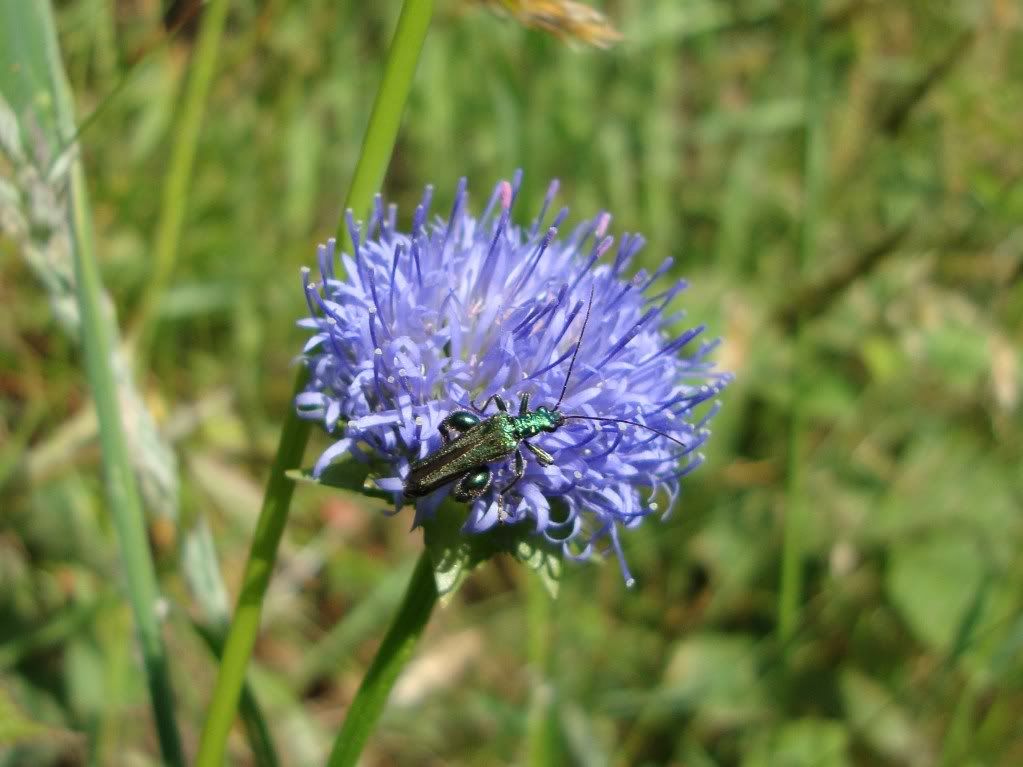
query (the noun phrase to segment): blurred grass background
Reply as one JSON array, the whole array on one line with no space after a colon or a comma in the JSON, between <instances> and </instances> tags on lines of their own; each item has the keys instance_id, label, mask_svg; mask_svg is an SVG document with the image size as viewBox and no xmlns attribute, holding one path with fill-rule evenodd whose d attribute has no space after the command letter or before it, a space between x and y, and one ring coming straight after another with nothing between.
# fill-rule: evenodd
<instances>
[{"instance_id":1,"label":"blurred grass background","mask_svg":"<svg viewBox=\"0 0 1023 767\"><path fill-rule=\"evenodd\" d=\"M478 203L496 180L525 168L520 221L535 211L549 177L559 177L574 219L609 208L616 232L643 231L647 267L671 255L692 286L681 302L725 340L718 359L739 378L724 395L707 464L691 477L675 518L631 532L624 543L639 586L626 592L614 564L567 566L557 606L527 610L529 584L522 569L501 560L478 571L449 607L437 612L365 755L367 765L525 763L528 722L539 689L551 699L546 751L560 765L1013 765L1023 762L1023 496L1019 353L1023 333L1023 149L1023 8L1010 0L824 1L819 32L810 30L804 4L772 0L620 0L602 5L624 39L608 51L570 44L465 2L439 5L384 192L408 217L426 182L443 211L459 175L468 175ZM315 243L334 231L397 12L397 3L232 1L194 162L174 271L151 324L148 361L134 372L138 395L176 455L146 493L150 538L169 607L166 628L185 750L192 754L216 668L194 625L216 623L218 582L195 571L212 560L195 531L210 529L226 590L234 594L289 391L303 305L297 268L312 263ZM75 342L62 322L59 279L45 284L24 242L5 228L0 237L0 669L0 764L150 764L158 755L100 475L94 417ZM285 765L319 764L390 617L421 542L403 517L387 520L354 498L299 488L250 677ZM188 9L148 0L60 0L56 28L76 104L102 272L126 337L139 331L168 162L201 13L167 36L165 19ZM793 630L782 642L777 621L784 509L795 500L803 512L804 590ZM806 121L819 118L819 173L811 206L804 201ZM10 172L11 187L35 204L47 181ZM529 643L549 639L546 673L530 665ZM232 743L232 763L251 762L241 729ZM802 428L802 455L789 456L791 424ZM800 265L809 212L816 245ZM41 141L25 121L25 144Z\"/></svg>"}]
</instances>

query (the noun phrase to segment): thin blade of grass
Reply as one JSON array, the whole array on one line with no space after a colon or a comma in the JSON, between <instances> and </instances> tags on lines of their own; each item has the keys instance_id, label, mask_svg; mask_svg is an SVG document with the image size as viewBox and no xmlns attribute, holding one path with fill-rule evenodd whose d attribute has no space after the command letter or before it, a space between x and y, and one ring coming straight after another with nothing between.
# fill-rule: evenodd
<instances>
[{"instance_id":1,"label":"thin blade of grass","mask_svg":"<svg viewBox=\"0 0 1023 767\"><path fill-rule=\"evenodd\" d=\"M168 286L179 251L197 145L215 70L228 8L228 0L213 0L203 13L199 36L174 134L175 138L163 187L152 257L153 261L152 272L137 314L132 323L136 365L144 366L158 316L158 309Z\"/></svg>"},{"instance_id":2,"label":"thin blade of grass","mask_svg":"<svg viewBox=\"0 0 1023 767\"><path fill-rule=\"evenodd\" d=\"M803 585L803 548L806 529L804 495L804 466L806 442L806 419L802 407L807 386L807 344L801 317L795 328L794 379L788 457L788 475L785 507L781 580L777 612L779 637L784 644L794 633L798 624ZM803 212L800 239L798 270L800 274L806 274L816 254L825 160L824 129L824 74L821 57L821 0L812 0L807 6L807 81Z\"/></svg>"},{"instance_id":3,"label":"thin blade of grass","mask_svg":"<svg viewBox=\"0 0 1023 767\"><path fill-rule=\"evenodd\" d=\"M319 676L330 673L337 674L347 657L351 655L361 642L381 631L400 602L404 588L412 572L411 562L408 566L402 565L382 579L359 603L322 638L305 653L304 658L296 674L295 689L302 691L311 685Z\"/></svg>"}]
</instances>

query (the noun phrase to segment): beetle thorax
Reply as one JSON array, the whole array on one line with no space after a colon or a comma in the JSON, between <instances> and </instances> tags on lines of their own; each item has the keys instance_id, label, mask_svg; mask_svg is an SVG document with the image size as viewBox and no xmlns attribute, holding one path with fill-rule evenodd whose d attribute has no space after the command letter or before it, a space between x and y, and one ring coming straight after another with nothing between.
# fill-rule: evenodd
<instances>
[{"instance_id":1,"label":"beetle thorax","mask_svg":"<svg viewBox=\"0 0 1023 767\"><path fill-rule=\"evenodd\" d=\"M560 412L541 407L524 415L513 417L514 426L517 436L521 439L527 439L538 435L543 432L551 432L557 429L563 421L563 417Z\"/></svg>"}]
</instances>

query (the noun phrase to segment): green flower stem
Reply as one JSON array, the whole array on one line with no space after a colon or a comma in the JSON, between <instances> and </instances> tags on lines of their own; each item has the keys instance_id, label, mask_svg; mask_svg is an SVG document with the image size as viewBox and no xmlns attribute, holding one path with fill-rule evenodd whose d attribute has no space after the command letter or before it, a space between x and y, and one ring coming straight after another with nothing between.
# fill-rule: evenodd
<instances>
[{"instance_id":1,"label":"green flower stem","mask_svg":"<svg viewBox=\"0 0 1023 767\"><path fill-rule=\"evenodd\" d=\"M222 767L227 738L235 716L247 666L257 636L263 602L287 517L294 484L286 475L287 471L299 467L309 435L309 423L297 418L293 408L289 407L253 539L234 618L226 639L221 665L201 737L196 763L200 767ZM363 213L369 209L373 196L382 183L393 149L419 57L433 11L433 0L405 0L389 52L384 74L372 111L345 207ZM307 373L303 367L297 375L293 392L297 393L304 389ZM343 242L347 236L342 217L338 238Z\"/></svg>"},{"instance_id":2,"label":"green flower stem","mask_svg":"<svg viewBox=\"0 0 1023 767\"><path fill-rule=\"evenodd\" d=\"M553 718L554 688L550 678L550 661L552 634L555 629L553 600L540 579L533 572L527 572L525 580L525 587L527 603L528 641L527 646L531 675L532 693L527 723L526 744L526 764L532 767L544 767L564 763L558 752L558 731Z\"/></svg>"},{"instance_id":3,"label":"green flower stem","mask_svg":"<svg viewBox=\"0 0 1023 767\"><path fill-rule=\"evenodd\" d=\"M284 425L253 538L233 619L227 634L216 683L201 738L196 760L198 766L219 767L223 764L227 737L234 720L241 693L245 683L245 674L259 628L263 602L274 564L295 484L285 476L285 471L300 464L309 435L310 424L289 414ZM305 368L296 379L295 394L305 386Z\"/></svg>"},{"instance_id":4,"label":"green flower stem","mask_svg":"<svg viewBox=\"0 0 1023 767\"><path fill-rule=\"evenodd\" d=\"M99 270L93 254L91 222L87 213L86 186L80 163L76 161L71 168L71 216L74 262L86 368L97 411L108 502L120 546L128 594L133 611L163 759L169 765L184 765L184 759L174 715L174 702L165 649L158 618L159 591L143 518L142 506L121 421L114 374L110 364L113 352L110 318L105 312Z\"/></svg>"},{"instance_id":5,"label":"green flower stem","mask_svg":"<svg viewBox=\"0 0 1023 767\"><path fill-rule=\"evenodd\" d=\"M328 767L354 767L384 706L399 674L413 654L415 646L427 623L438 596L432 563L428 552L424 551L418 561L397 614L358 690L335 741L328 763Z\"/></svg>"},{"instance_id":6,"label":"green flower stem","mask_svg":"<svg viewBox=\"0 0 1023 767\"><path fill-rule=\"evenodd\" d=\"M137 369L143 369L155 326L155 316L170 280L179 249L199 135L214 74L228 8L228 0L213 0L203 13L199 36L181 108L181 115L174 132L175 138L163 187L152 258L152 272L135 318L132 335L136 336L135 355Z\"/></svg>"},{"instance_id":7,"label":"green flower stem","mask_svg":"<svg viewBox=\"0 0 1023 767\"><path fill-rule=\"evenodd\" d=\"M790 429L781 583L778 606L779 639L787 644L797 628L803 586L803 547L805 535L804 466L806 459L806 426L803 406L808 392L807 359L808 352L802 316L796 319L793 399ZM804 152L804 206L800 238L799 271L804 278L816 253L824 166L823 99L824 83L821 56L821 25L820 0L811 0L807 5L807 46L806 129Z\"/></svg>"}]
</instances>

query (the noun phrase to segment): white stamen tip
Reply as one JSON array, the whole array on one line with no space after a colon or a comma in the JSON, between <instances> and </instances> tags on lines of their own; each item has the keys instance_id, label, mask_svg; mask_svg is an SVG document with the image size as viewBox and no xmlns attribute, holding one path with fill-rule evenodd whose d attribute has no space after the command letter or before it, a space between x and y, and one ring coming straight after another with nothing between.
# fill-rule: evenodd
<instances>
[{"instance_id":1,"label":"white stamen tip","mask_svg":"<svg viewBox=\"0 0 1023 767\"><path fill-rule=\"evenodd\" d=\"M655 501L649 503L649 509L653 511L657 511L659 507L658 503Z\"/></svg>"},{"instance_id":2,"label":"white stamen tip","mask_svg":"<svg viewBox=\"0 0 1023 767\"><path fill-rule=\"evenodd\" d=\"M374 354L377 356L382 356L383 352L384 351L380 348L378 347L374 349Z\"/></svg>"},{"instance_id":3,"label":"white stamen tip","mask_svg":"<svg viewBox=\"0 0 1023 767\"><path fill-rule=\"evenodd\" d=\"M582 479L583 475L581 471L576 470L574 473L574 477L577 479Z\"/></svg>"},{"instance_id":4,"label":"white stamen tip","mask_svg":"<svg viewBox=\"0 0 1023 767\"><path fill-rule=\"evenodd\" d=\"M388 383L393 383L395 382L395 378L393 375L389 375L386 379Z\"/></svg>"}]
</instances>

